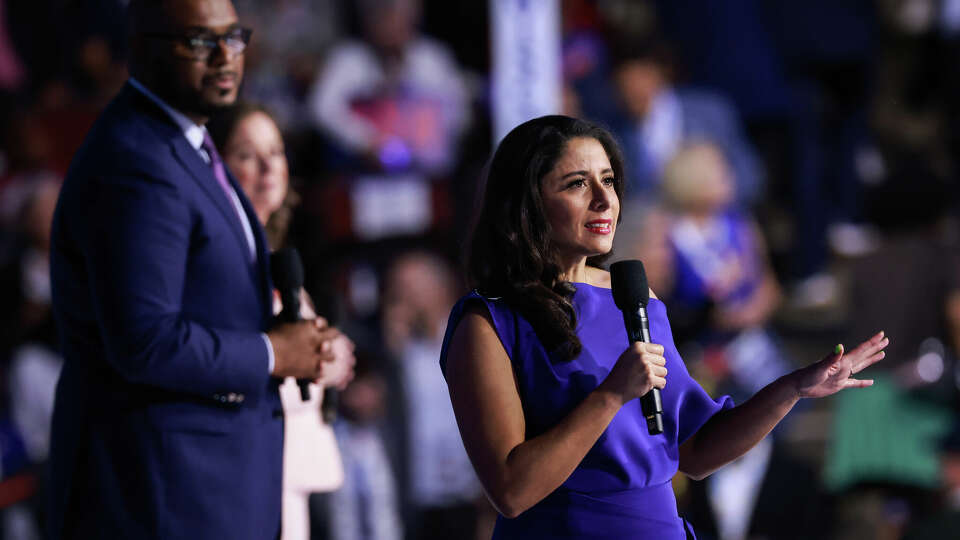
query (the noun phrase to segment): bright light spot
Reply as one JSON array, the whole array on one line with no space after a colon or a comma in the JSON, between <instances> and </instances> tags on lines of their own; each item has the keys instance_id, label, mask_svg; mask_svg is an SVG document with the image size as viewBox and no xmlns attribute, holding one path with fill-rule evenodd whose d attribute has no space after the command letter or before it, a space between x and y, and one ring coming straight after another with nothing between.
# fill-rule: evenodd
<instances>
[{"instance_id":1,"label":"bright light spot","mask_svg":"<svg viewBox=\"0 0 960 540\"><path fill-rule=\"evenodd\" d=\"M916 366L917 374L924 382L931 383L938 381L944 372L944 364L942 356L933 352L929 352L919 357Z\"/></svg>"}]
</instances>

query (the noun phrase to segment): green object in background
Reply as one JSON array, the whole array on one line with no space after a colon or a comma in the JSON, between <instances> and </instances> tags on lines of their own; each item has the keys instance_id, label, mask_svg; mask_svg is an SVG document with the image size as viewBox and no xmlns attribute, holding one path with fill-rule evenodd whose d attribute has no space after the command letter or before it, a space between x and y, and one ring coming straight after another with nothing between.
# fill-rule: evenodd
<instances>
[{"instance_id":1,"label":"green object in background","mask_svg":"<svg viewBox=\"0 0 960 540\"><path fill-rule=\"evenodd\" d=\"M935 488L940 485L938 443L950 428L954 416L949 409L912 398L886 377L879 376L872 387L844 391L836 396L832 437L827 447L824 484L829 491L838 492L862 482L875 482L901 484L924 488Z\"/></svg>"}]
</instances>

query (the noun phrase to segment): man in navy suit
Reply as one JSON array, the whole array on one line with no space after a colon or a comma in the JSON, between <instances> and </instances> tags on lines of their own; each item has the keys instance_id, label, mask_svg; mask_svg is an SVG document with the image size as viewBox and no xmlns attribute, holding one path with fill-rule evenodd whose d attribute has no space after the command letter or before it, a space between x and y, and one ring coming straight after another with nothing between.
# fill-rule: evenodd
<instances>
[{"instance_id":1,"label":"man in navy suit","mask_svg":"<svg viewBox=\"0 0 960 540\"><path fill-rule=\"evenodd\" d=\"M131 39L130 81L103 113L72 162L59 201L52 234L53 303L66 360L58 387L52 432L50 533L52 538L186 538L275 539L280 531L282 423L277 376L318 377L336 331L314 320L271 328L272 291L264 233L246 197L226 171L203 126L209 115L235 101L243 70L243 53L251 32L239 26L231 0L133 0L130 5Z\"/></svg>"}]
</instances>

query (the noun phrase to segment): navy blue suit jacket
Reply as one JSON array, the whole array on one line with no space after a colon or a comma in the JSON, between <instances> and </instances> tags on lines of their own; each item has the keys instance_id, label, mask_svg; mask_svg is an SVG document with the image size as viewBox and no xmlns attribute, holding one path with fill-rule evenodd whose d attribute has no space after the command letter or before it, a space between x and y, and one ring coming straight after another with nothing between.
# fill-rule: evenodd
<instances>
[{"instance_id":1,"label":"navy blue suit jacket","mask_svg":"<svg viewBox=\"0 0 960 540\"><path fill-rule=\"evenodd\" d=\"M217 538L273 540L279 531L281 494L282 420L276 381L268 376L268 351L261 335L271 320L271 286L263 230L242 191L231 178L255 233L258 259L251 263L249 247L236 212L206 163L169 116L151 100L128 84L101 115L73 160L58 202L53 226L51 264L54 309L66 360L57 390L50 455L51 489L50 525L52 538Z\"/></svg>"}]
</instances>

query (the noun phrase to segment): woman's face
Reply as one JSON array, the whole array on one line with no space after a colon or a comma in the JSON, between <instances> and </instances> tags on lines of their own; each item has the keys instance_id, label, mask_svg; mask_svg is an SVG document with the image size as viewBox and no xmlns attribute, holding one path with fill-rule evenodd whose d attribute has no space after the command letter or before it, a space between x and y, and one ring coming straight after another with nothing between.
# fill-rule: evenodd
<instances>
[{"instance_id":1,"label":"woman's face","mask_svg":"<svg viewBox=\"0 0 960 540\"><path fill-rule=\"evenodd\" d=\"M270 117L261 112L255 112L248 115L239 122L227 142L223 156L225 162L250 200L259 218L264 222L270 215L281 207L288 190L288 169L281 135L276 125Z\"/></svg>"},{"instance_id":2,"label":"woman's face","mask_svg":"<svg viewBox=\"0 0 960 540\"><path fill-rule=\"evenodd\" d=\"M565 150L551 171L544 178L541 184L541 192L547 219L552 229L551 240L563 260L571 262L579 258L607 253L611 250L620 208L620 203L615 190L615 178L607 153L599 141L593 138L581 137L569 141Z\"/></svg>"},{"instance_id":3,"label":"woman's face","mask_svg":"<svg viewBox=\"0 0 960 540\"><path fill-rule=\"evenodd\" d=\"M735 197L735 187L730 169L722 153L714 147L707 147L705 154L705 172L700 191L702 203L709 211L716 212L728 207L733 201Z\"/></svg>"},{"instance_id":4,"label":"woman's face","mask_svg":"<svg viewBox=\"0 0 960 540\"><path fill-rule=\"evenodd\" d=\"M666 84L662 68L652 61L632 61L626 63L617 70L615 80L623 103L626 109L633 117L641 119L646 117L654 100Z\"/></svg>"}]
</instances>

